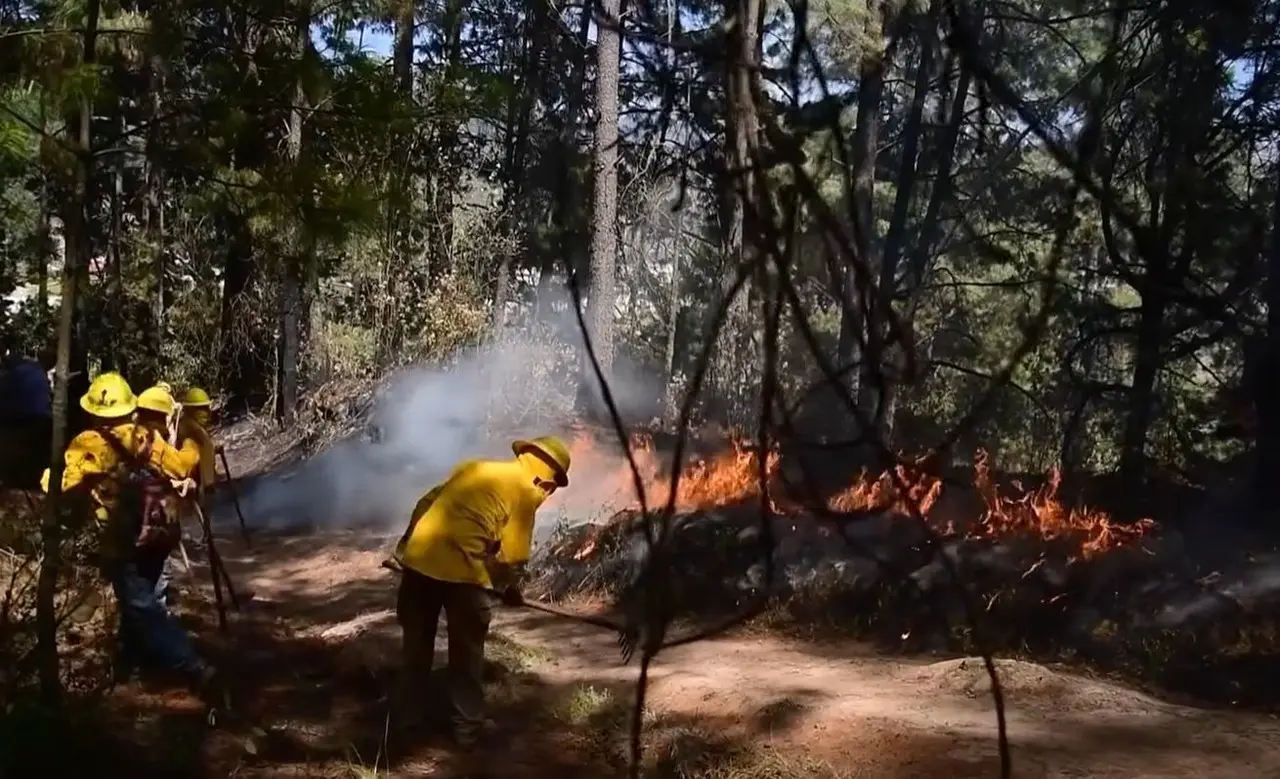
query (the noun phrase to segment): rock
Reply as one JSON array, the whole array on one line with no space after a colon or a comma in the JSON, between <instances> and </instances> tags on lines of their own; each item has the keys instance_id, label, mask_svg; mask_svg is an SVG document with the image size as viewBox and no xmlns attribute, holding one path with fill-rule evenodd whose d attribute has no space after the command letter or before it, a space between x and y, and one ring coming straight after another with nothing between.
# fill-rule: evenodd
<instances>
[{"instance_id":1,"label":"rock","mask_svg":"<svg viewBox=\"0 0 1280 779\"><path fill-rule=\"evenodd\" d=\"M952 582L951 577L944 563L937 560L915 570L910 574L910 578L921 591L929 592Z\"/></svg>"}]
</instances>

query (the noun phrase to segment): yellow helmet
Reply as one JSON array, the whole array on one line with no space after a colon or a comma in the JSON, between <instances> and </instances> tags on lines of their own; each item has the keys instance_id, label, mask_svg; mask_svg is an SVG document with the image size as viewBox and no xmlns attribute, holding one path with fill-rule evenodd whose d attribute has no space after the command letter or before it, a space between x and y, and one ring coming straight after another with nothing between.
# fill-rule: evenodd
<instances>
[{"instance_id":1,"label":"yellow helmet","mask_svg":"<svg viewBox=\"0 0 1280 779\"><path fill-rule=\"evenodd\" d=\"M189 387L182 397L181 402L184 407L193 408L205 408L210 406L212 402L210 397L205 390L198 387Z\"/></svg>"},{"instance_id":2,"label":"yellow helmet","mask_svg":"<svg viewBox=\"0 0 1280 779\"><path fill-rule=\"evenodd\" d=\"M108 372L99 375L91 383L87 391L80 399L80 406L89 414L103 418L120 418L132 414L137 405L137 401L127 381L118 372Z\"/></svg>"},{"instance_id":3,"label":"yellow helmet","mask_svg":"<svg viewBox=\"0 0 1280 779\"><path fill-rule=\"evenodd\" d=\"M556 484L560 487L566 487L568 483L568 473L571 462L570 452L563 440L555 436L546 436L528 440L518 440L512 443L513 452L517 455L527 452L534 453L554 467L556 478Z\"/></svg>"},{"instance_id":4,"label":"yellow helmet","mask_svg":"<svg viewBox=\"0 0 1280 779\"><path fill-rule=\"evenodd\" d=\"M161 383L149 388L138 395L136 402L138 408L160 413L166 416L172 415L175 410L175 400L166 388L168 385Z\"/></svg>"}]
</instances>

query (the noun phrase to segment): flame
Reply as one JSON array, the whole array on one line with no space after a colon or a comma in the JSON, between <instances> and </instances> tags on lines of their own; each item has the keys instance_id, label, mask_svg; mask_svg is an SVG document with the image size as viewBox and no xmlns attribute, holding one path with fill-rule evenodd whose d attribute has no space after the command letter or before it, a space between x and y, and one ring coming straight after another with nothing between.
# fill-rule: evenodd
<instances>
[{"instance_id":1,"label":"flame","mask_svg":"<svg viewBox=\"0 0 1280 779\"><path fill-rule=\"evenodd\" d=\"M656 454L652 438L644 433L633 436L629 445L635 469L620 454L606 453L600 443L587 431L579 429L571 437L569 446L577 483L588 482L585 488L596 499L606 495L614 499L606 502L619 508L639 508L640 501L634 484L637 473L643 486L645 502L650 509L663 509L671 498L672 486L669 469ZM760 467L758 454L746 443L734 440L730 450L706 459L698 459L688 464L680 473L676 489L675 508L679 513L726 506L760 498ZM765 459L766 479L770 481L776 476L779 459L777 451L771 451ZM593 465L603 461L611 463L605 470ZM574 496L574 502L582 501L582 496Z\"/></svg>"},{"instance_id":2,"label":"flame","mask_svg":"<svg viewBox=\"0 0 1280 779\"><path fill-rule=\"evenodd\" d=\"M1080 550L1077 557L1087 559L1111 548L1134 544L1154 527L1152 519L1142 519L1131 524L1117 524L1104 512L1084 507L1066 507L1058 497L1062 479L1061 471L1056 466L1050 470L1046 482L1036 490L1027 490L1017 481L1012 486L1019 494L1013 497L1002 496L992 480L988 453L979 449L974 461L974 483L986 506L977 526L969 532L988 537L1024 534L1037 535L1046 540L1066 539L1078 542Z\"/></svg>"},{"instance_id":3,"label":"flame","mask_svg":"<svg viewBox=\"0 0 1280 779\"><path fill-rule=\"evenodd\" d=\"M846 513L861 511L890 511L911 517L916 511L927 517L941 495L942 481L925 473L921 467L924 462L918 461L910 467L900 464L891 472L884 472L872 480L863 469L853 484L830 499L827 505L832 511Z\"/></svg>"},{"instance_id":4,"label":"flame","mask_svg":"<svg viewBox=\"0 0 1280 779\"><path fill-rule=\"evenodd\" d=\"M1052 468L1045 483L1032 491L1015 482L1011 494L1002 494L992 479L988 453L979 449L974 461L974 485L985 506L977 520L963 529L930 516L943 492L942 480L928 473L924 459L900 464L894 470L872 475L863 470L847 487L828 499L826 509L835 513L886 511L906 517L921 515L942 535L987 537L1029 536L1047 540L1064 539L1075 545L1071 558L1084 560L1112 548L1137 543L1155 524L1148 518L1132 524L1117 524L1104 512L1084 507L1069 507L1060 500L1061 472ZM664 508L671 497L670 467L664 465L649 435L634 435L629 446L636 470L619 454L609 452L585 427L575 431L570 444L575 479L571 488L554 497L608 509L611 513L641 506L634 486L637 473L644 488L646 505L652 510ZM736 439L727 451L689 463L682 471L676 487L675 510L682 513L757 502L761 499L761 460L758 448ZM766 452L763 465L772 511L793 517L807 513L803 505L785 495L778 478L780 459L777 449ZM592 555L596 545L593 537L574 556L581 559Z\"/></svg>"}]
</instances>

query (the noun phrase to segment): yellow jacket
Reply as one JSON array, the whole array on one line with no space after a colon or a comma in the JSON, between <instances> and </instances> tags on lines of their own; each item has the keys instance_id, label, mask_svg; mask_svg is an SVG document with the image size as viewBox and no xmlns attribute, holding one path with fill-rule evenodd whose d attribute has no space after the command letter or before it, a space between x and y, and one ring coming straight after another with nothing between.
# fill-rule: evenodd
<instances>
[{"instance_id":1,"label":"yellow jacket","mask_svg":"<svg viewBox=\"0 0 1280 779\"><path fill-rule=\"evenodd\" d=\"M215 445L212 437L207 430L197 422L189 418L185 418L179 423L178 436L178 442L185 451L189 446L195 448L198 461L198 486L201 494L213 486L216 481L216 456Z\"/></svg>"},{"instance_id":2,"label":"yellow jacket","mask_svg":"<svg viewBox=\"0 0 1280 779\"><path fill-rule=\"evenodd\" d=\"M126 422L115 426L104 432L96 429L85 430L72 439L65 452L61 491L68 492L82 486L87 490L96 507L95 515L101 520L105 520L116 503L117 491L115 477L121 464L117 449L103 437L110 433L119 443L121 449L139 456L149 447L148 463L172 479L186 478L194 466L198 452L193 449L181 450L171 446L157 433L136 423ZM47 468L42 474L41 489L48 492L50 472Z\"/></svg>"},{"instance_id":3,"label":"yellow jacket","mask_svg":"<svg viewBox=\"0 0 1280 779\"><path fill-rule=\"evenodd\" d=\"M520 565L530 558L535 512L548 495L534 483L536 472L519 459L504 461L467 461L458 466L446 481L428 492L415 507L410 524L396 551L396 558L405 567L427 576L444 581L493 586L487 565L491 560L508 565Z\"/></svg>"}]
</instances>

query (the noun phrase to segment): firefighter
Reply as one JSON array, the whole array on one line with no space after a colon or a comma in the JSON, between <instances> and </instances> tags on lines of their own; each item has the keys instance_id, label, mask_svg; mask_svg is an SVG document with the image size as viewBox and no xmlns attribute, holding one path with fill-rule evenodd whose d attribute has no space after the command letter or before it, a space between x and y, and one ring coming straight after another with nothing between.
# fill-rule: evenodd
<instances>
[{"instance_id":1,"label":"firefighter","mask_svg":"<svg viewBox=\"0 0 1280 779\"><path fill-rule=\"evenodd\" d=\"M197 654L188 636L156 597L155 586L160 569L153 564L159 554L171 551L177 538L163 514L162 501L156 499L160 490L170 488L169 480L187 479L192 462L152 430L129 420L137 408L137 400L124 377L111 371L94 378L79 404L89 416L89 427L74 438L67 447L61 489L70 496L82 496L90 501L92 516L99 526L98 558L104 575L109 579L118 603L120 651L118 672L127 672L134 662L145 661L183 675L197 692L207 695L215 690L216 671ZM44 471L41 488L48 490L49 470Z\"/></svg>"},{"instance_id":2,"label":"firefighter","mask_svg":"<svg viewBox=\"0 0 1280 779\"><path fill-rule=\"evenodd\" d=\"M178 431L178 443L185 448L189 443L199 449L199 464L197 474L197 485L199 494L202 498L216 483L216 446L209 431L212 423L211 412L212 400L205 390L198 387L189 387L182 397Z\"/></svg>"},{"instance_id":3,"label":"firefighter","mask_svg":"<svg viewBox=\"0 0 1280 779\"><path fill-rule=\"evenodd\" d=\"M522 601L518 580L521 566L529 560L536 509L557 489L567 486L571 455L561 439L550 436L513 442L514 460L470 460L457 466L448 479L431 490L417 503L408 526L393 555L403 572L397 599L397 617L402 629L403 682L399 686L402 725L412 727L421 721L424 702L430 697L427 684L434 659L434 645L440 615L443 611L448 625L448 682L452 731L459 746L471 747L490 723L485 719L482 682L485 643L491 618L493 590L498 590L504 603L518 606Z\"/></svg>"},{"instance_id":4,"label":"firefighter","mask_svg":"<svg viewBox=\"0 0 1280 779\"><path fill-rule=\"evenodd\" d=\"M136 417L138 424L152 431L160 437L174 444L173 431L177 421L177 405L172 395L171 384L160 382L138 394ZM172 585L173 569L172 554L167 553L158 561L146 560L144 568L149 571L153 565L160 565L156 580L156 594L162 605L167 607L174 605L177 593ZM183 470L187 473L193 473L201 458L201 453L197 442L177 441L178 450L183 459ZM166 501L166 511L176 521L180 519L182 510L175 498L187 496L184 488L178 496L170 495ZM179 525L177 532L182 532Z\"/></svg>"}]
</instances>

